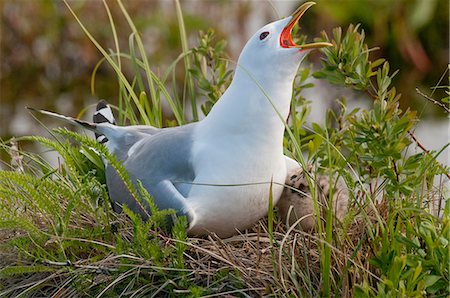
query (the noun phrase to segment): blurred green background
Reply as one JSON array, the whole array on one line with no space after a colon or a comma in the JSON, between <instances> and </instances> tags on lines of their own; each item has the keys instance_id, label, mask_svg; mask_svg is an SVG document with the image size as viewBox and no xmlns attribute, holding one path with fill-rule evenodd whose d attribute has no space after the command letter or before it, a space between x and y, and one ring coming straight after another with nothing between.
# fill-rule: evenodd
<instances>
[{"instance_id":1,"label":"blurred green background","mask_svg":"<svg viewBox=\"0 0 450 298\"><path fill-rule=\"evenodd\" d=\"M6 138L15 135L38 133L39 127L25 109L26 105L53 110L74 116L85 107L102 98L114 103L118 92L117 80L112 70L105 65L100 67L96 81L96 94L92 94L90 87L91 74L101 55L84 34L62 1L1 0L0 81L0 138ZM324 30L330 35L332 27L341 26L345 29L351 23L359 23L366 33L368 45L380 48L372 53L372 58L385 57L394 69L401 69L394 84L403 96L400 105L418 110L421 118L445 118L444 113L415 92L416 86L429 95L433 91L429 88L437 85L442 77L441 86L448 86L449 28L449 0L347 0L323 1L317 0L318 4L305 15L301 22L302 31L311 39ZM231 59L235 60L248 37L262 25L287 15L297 7L302 1L181 1L191 47L197 44L198 30L206 31L210 27L214 28L219 39L228 40L227 51ZM169 63L182 53L174 0L135 0L123 2L142 35L150 61L156 72L163 72ZM106 48L114 49L112 33L102 1L85 1L77 0L68 2L92 34ZM127 53L130 30L116 2L108 1L118 31L121 48ZM438 88L432 97L439 99L445 97L444 88ZM313 54L311 60L317 62L318 56ZM180 70L180 77L185 73Z\"/></svg>"}]
</instances>

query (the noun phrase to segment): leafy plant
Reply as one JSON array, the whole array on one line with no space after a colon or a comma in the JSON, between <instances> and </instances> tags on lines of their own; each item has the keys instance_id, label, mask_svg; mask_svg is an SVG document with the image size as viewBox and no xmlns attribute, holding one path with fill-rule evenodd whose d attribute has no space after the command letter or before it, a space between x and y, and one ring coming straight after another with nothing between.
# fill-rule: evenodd
<instances>
[{"instance_id":1,"label":"leafy plant","mask_svg":"<svg viewBox=\"0 0 450 298\"><path fill-rule=\"evenodd\" d=\"M172 211L160 211L155 207L146 191L139 184L137 190L120 164L107 152L106 148L90 138L65 130L57 129L56 134L72 138L72 142L58 138L54 140L40 137L25 137L20 140L33 140L58 152L64 158L65 164L55 170L34 154L27 154L31 164L25 168L25 172L0 171L0 190L1 196L0 225L1 229L18 229L19 235L4 245L15 248L19 257L17 264L1 269L0 276L3 280L20 276L47 272L60 279L68 275L81 292L88 287L93 293L107 290L117 292L113 285L108 284L115 276L121 279L121 283L130 282L131 277L121 277L122 272L130 272L130 265L134 272L145 261L154 265L149 272L163 278L174 277L165 273L168 268L180 269L179 278L183 276L183 254L187 246L181 242L186 240L185 218L178 218L173 227L172 237L180 242L170 245L163 245L164 233L161 228L165 225L166 216ZM125 213L131 220L133 233L126 232L130 226L124 216L112 212L105 186L96 175L104 170L89 159L98 157L99 153L118 172L122 179L139 201L142 197L150 207L152 214L150 220L144 222L140 217L126 209ZM3 288L5 294L23 294L30 290L50 294L54 290L39 279L22 293L19 288ZM92 284L91 280L85 276L87 271L108 273L110 277L101 282ZM101 263L112 254L124 261L114 268L100 265L84 265ZM35 172L27 172L35 167L39 167L43 175L37 176ZM27 260L34 260L30 265ZM141 268L143 274L147 269Z\"/></svg>"},{"instance_id":2,"label":"leafy plant","mask_svg":"<svg viewBox=\"0 0 450 298\"><path fill-rule=\"evenodd\" d=\"M355 295L365 295L393 296L440 295L448 293L448 270L441 270L440 261L449 257L438 256L448 250L448 244L444 235L448 235L448 214L440 220L429 213L437 202L429 197L434 197L432 190L434 178L440 175L448 176L449 169L439 164L436 159L440 152L426 151L411 155L408 151L414 140L411 130L418 120L415 112L408 110L404 112L399 109L398 100L400 96L391 85L392 79L396 72L390 74L388 62L379 59L374 62L369 61L369 50L364 41L364 32L359 32L358 27L350 26L344 37L340 28L333 29L333 40L323 33L323 40L332 42L334 47L322 49L326 57L322 62L323 68L314 74L315 78L325 79L332 83L367 92L374 102L372 109L347 111L345 101L341 101L339 114L329 111L325 128L313 123L310 135L304 139L302 147L308 149L311 161L330 175L337 172L344 178L355 196L353 203L367 222L368 244L374 255L368 259L372 265L381 270L382 281L372 280L367 284L365 279L356 290ZM331 259L327 247L323 246L322 272L324 278L331 278L326 272L330 267ZM330 235L332 231L331 227L332 217L329 213L325 222L325 234L323 240L331 245L331 239L339 239ZM332 286L324 280L324 295L328 296ZM428 250L433 251L439 246L439 253L435 254L436 258L428 258ZM371 214L375 214L376 222L369 221ZM358 253L362 246L358 246L353 254ZM361 292L362 287L368 291ZM431 266L425 268L423 264Z\"/></svg>"},{"instance_id":3,"label":"leafy plant","mask_svg":"<svg viewBox=\"0 0 450 298\"><path fill-rule=\"evenodd\" d=\"M201 91L207 97L207 101L201 105L202 111L206 116L215 103L225 91L231 82L231 76L232 70L229 69L228 60L226 59L225 52L226 42L222 40L213 45L214 37L214 31L211 29L205 33L201 32L199 34L199 45L191 50L194 58L194 64L189 70L190 72L196 80Z\"/></svg>"}]
</instances>

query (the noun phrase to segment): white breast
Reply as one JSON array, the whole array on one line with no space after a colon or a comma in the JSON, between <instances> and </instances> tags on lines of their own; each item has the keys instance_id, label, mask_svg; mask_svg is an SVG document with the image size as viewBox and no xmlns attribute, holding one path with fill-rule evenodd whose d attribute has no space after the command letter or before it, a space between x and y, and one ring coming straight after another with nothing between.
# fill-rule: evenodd
<instances>
[{"instance_id":1,"label":"white breast","mask_svg":"<svg viewBox=\"0 0 450 298\"><path fill-rule=\"evenodd\" d=\"M282 191L286 175L286 166L284 157L281 153L281 144L275 148L266 144L264 139L250 140L243 135L211 138L206 142L194 142L192 153L196 176L195 180L187 199L194 216L189 229L191 234L203 234L207 231L214 232L221 237L226 237L235 233L237 229L244 229L253 224L267 213L269 205L269 198L272 181L272 193L274 204L278 201Z\"/></svg>"}]
</instances>

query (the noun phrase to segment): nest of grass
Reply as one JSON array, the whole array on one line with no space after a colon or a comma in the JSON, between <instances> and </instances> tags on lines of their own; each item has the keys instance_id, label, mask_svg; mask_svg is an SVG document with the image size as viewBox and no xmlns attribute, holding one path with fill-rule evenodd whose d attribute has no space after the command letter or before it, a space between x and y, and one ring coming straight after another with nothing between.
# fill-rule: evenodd
<instances>
[{"instance_id":1,"label":"nest of grass","mask_svg":"<svg viewBox=\"0 0 450 298\"><path fill-rule=\"evenodd\" d=\"M209 297L226 295L230 297L239 296L250 297L272 295L317 295L322 283L320 266L321 256L321 246L326 245L325 238L317 233L310 234L297 229L295 225L288 227L279 220L275 221L272 233L269 233L267 218L260 221L249 230L227 239L221 239L214 235L203 238L189 238L184 242L159 232L154 235L159 239L161 247L172 247L180 243L187 246L183 254L185 263L182 269L172 267L169 261L164 267L158 266L151 260L140 257L132 252L120 254L115 253L117 243L107 242L103 239L93 240L55 238L45 244L52 249L63 241L84 241L94 246L99 245L109 248L111 252L99 258L95 256L95 250L78 255L75 261L56 262L32 260L13 247L7 245L11 240L26 236L23 232L1 230L2 248L0 254L2 268L9 266L41 266L42 272L23 273L1 280L2 295L12 297L30 292L31 297L47 296L52 297L78 297L95 293L100 296L117 287L123 288L122 294L134 297L168 295L192 295L197 287L201 293ZM351 296L353 284L361 282L367 275L371 275L368 262L370 252L361 241L366 242L365 229L366 224L356 215L343 233L342 228L337 228L331 245L332 259L332 275L342 276L339 280L342 295ZM121 227L114 233L120 233L125 241L133 241L133 228L129 219L124 214L116 214L115 222ZM92 216L83 216L82 221L85 229L91 228L97 224ZM38 287L39 291L30 291ZM356 249L358 245L364 247Z\"/></svg>"}]
</instances>

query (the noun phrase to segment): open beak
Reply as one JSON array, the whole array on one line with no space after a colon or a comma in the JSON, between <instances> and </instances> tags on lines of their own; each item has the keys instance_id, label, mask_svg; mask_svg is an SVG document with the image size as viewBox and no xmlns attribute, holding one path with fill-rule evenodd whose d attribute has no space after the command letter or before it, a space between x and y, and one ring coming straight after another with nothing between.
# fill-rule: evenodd
<instances>
[{"instance_id":1,"label":"open beak","mask_svg":"<svg viewBox=\"0 0 450 298\"><path fill-rule=\"evenodd\" d=\"M315 5L315 2L307 2L302 5L292 14L292 18L288 24L285 27L281 33L280 38L280 43L281 47L286 48L297 48L303 50L332 46L332 44L327 42L318 42L306 44L298 45L293 41L292 36L292 30L297 23L303 15L311 6Z\"/></svg>"}]
</instances>

